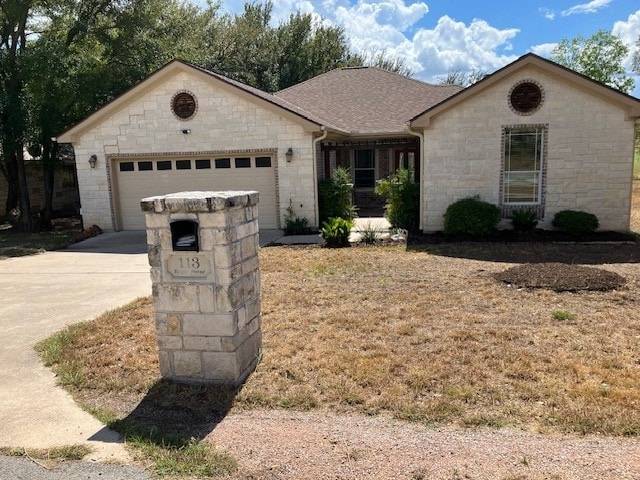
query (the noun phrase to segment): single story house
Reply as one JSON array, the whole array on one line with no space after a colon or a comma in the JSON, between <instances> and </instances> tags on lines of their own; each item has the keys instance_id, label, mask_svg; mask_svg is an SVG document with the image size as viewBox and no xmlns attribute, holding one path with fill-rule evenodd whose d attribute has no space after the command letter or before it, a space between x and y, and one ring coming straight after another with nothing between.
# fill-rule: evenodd
<instances>
[{"instance_id":1,"label":"single story house","mask_svg":"<svg viewBox=\"0 0 640 480\"><path fill-rule=\"evenodd\" d=\"M272 95L182 61L173 61L60 136L58 141L71 143L75 149L79 188L85 225L97 224L105 230L144 229L140 198L187 190L259 190L259 220L261 228L280 228L288 206L312 225L318 226L318 181L328 177L337 166L347 167L353 177L355 202L363 213L380 211L381 201L373 193L375 182L404 166L412 169L421 191L420 230L442 231L444 210L457 199L475 195L499 206L505 219L517 208L535 208L543 226L550 226L554 214L563 209L585 210L598 216L601 229L625 231L629 228L630 217L635 124L640 116L640 101L538 56L529 53L468 88L428 84L372 67L337 69Z\"/></svg>"}]
</instances>

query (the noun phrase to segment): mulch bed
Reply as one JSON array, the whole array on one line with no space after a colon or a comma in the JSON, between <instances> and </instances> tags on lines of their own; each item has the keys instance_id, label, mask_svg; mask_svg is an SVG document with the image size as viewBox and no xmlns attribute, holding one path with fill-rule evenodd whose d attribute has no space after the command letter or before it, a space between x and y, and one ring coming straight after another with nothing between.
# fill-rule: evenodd
<instances>
[{"instance_id":1,"label":"mulch bed","mask_svg":"<svg viewBox=\"0 0 640 480\"><path fill-rule=\"evenodd\" d=\"M567 291L607 291L617 289L625 285L626 279L617 273L597 268L559 263L542 263L534 264L528 263L513 267L501 272L494 274L494 278L502 282L520 287L550 289L558 292Z\"/></svg>"},{"instance_id":2,"label":"mulch bed","mask_svg":"<svg viewBox=\"0 0 640 480\"><path fill-rule=\"evenodd\" d=\"M633 234L611 231L599 231L586 234L579 236L573 236L561 231L537 229L530 232L519 232L511 230L506 230L496 231L490 235L480 237L476 237L468 235L451 235L440 232L424 234L422 233L413 233L409 235L408 241L408 245L435 244L465 242L502 243L541 243L564 242L635 242L637 236Z\"/></svg>"}]
</instances>

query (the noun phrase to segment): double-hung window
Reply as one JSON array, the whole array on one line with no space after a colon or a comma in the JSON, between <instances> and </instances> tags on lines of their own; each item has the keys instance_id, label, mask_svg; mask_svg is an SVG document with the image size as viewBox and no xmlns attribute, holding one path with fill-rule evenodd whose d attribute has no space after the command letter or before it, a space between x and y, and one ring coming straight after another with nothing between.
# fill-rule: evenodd
<instances>
[{"instance_id":1,"label":"double-hung window","mask_svg":"<svg viewBox=\"0 0 640 480\"><path fill-rule=\"evenodd\" d=\"M506 205L542 205L544 145L544 137L545 129L541 127L515 127L505 129L504 144L503 193L502 203Z\"/></svg>"},{"instance_id":2,"label":"double-hung window","mask_svg":"<svg viewBox=\"0 0 640 480\"><path fill-rule=\"evenodd\" d=\"M355 187L375 187L375 163L374 150L370 149L365 150L355 150L354 177L354 181Z\"/></svg>"}]
</instances>

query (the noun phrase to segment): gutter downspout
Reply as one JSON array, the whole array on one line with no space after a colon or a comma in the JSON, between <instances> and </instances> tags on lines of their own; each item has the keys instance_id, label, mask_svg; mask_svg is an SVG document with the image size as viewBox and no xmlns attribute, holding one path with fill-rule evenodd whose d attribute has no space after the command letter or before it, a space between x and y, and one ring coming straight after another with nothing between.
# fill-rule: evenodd
<instances>
[{"instance_id":1,"label":"gutter downspout","mask_svg":"<svg viewBox=\"0 0 640 480\"><path fill-rule=\"evenodd\" d=\"M420 153L419 157L420 165L419 197L420 198L419 219L419 230L424 232L424 224L425 218L424 211L425 213L424 202L424 189L425 171L424 152L425 148L424 141L424 134L416 131L412 130L410 121L407 125L408 133L419 138L420 140Z\"/></svg>"},{"instance_id":2,"label":"gutter downspout","mask_svg":"<svg viewBox=\"0 0 640 480\"><path fill-rule=\"evenodd\" d=\"M319 200L318 187L317 148L317 143L327 138L328 132L325 126L321 124L320 129L323 133L320 137L314 138L312 143L313 153L313 172L314 184L315 220L316 225L320 228L319 221Z\"/></svg>"}]
</instances>

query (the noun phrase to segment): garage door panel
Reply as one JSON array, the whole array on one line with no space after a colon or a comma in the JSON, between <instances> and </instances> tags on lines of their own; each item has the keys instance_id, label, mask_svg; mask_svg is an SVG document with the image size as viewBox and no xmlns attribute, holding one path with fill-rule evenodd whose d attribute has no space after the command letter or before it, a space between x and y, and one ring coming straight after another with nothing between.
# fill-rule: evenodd
<instances>
[{"instance_id":1,"label":"garage door panel","mask_svg":"<svg viewBox=\"0 0 640 480\"><path fill-rule=\"evenodd\" d=\"M256 190L260 193L258 207L260 228L277 228L277 198L276 194L274 160L262 155L257 162L255 157L250 157L249 168L237 168L233 157L229 158L229 162L215 162L216 159L171 159L165 158L151 159L124 159L116 162L115 169L118 192L119 213L123 230L145 229L145 220L140 208L140 200L145 197L169 194L184 191ZM216 168L216 165L228 165L230 168ZM246 160L238 163L246 166ZM257 167L256 165L271 165Z\"/></svg>"}]
</instances>

